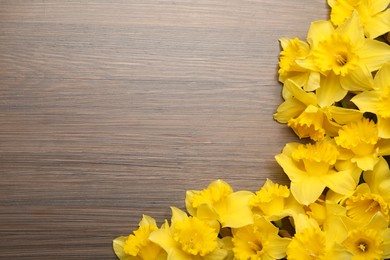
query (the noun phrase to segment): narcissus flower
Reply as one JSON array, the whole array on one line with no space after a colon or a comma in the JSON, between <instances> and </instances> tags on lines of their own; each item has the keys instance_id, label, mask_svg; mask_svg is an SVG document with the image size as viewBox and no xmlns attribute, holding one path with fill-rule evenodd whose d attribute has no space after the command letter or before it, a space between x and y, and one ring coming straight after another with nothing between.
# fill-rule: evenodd
<instances>
[{"instance_id":1,"label":"narcissus flower","mask_svg":"<svg viewBox=\"0 0 390 260\"><path fill-rule=\"evenodd\" d=\"M337 93L342 89L350 91L359 91L373 89L373 81L371 72L377 70L386 62L390 60L390 47L388 44L374 40L365 38L358 13L354 11L350 18L335 29L330 21L317 21L312 23L309 30L307 39L312 50L311 59L299 60L296 62L301 66L314 71L318 70L322 75L326 76L326 80L321 79L320 84L321 85L317 92Z\"/></svg>"},{"instance_id":2,"label":"narcissus flower","mask_svg":"<svg viewBox=\"0 0 390 260\"><path fill-rule=\"evenodd\" d=\"M198 218L192 216L188 217L186 213L177 208L172 207L172 213L171 226L166 222L163 228L156 230L150 234L149 239L163 248L168 253L168 259L183 260L200 260L204 259L213 260L224 260L228 254L226 249L220 248L221 242L218 237L218 230L208 225L207 222L203 221Z\"/></svg>"},{"instance_id":3,"label":"narcissus flower","mask_svg":"<svg viewBox=\"0 0 390 260\"><path fill-rule=\"evenodd\" d=\"M330 141L325 141L314 144L306 144L290 143L285 146L282 153L275 156L276 160L288 176L291 181L291 192L300 204L308 205L318 199L326 187L340 194L347 194L353 191L357 184L360 174L360 169L348 169L344 171L335 171L334 166L338 157L339 153L336 146Z\"/></svg>"},{"instance_id":4,"label":"narcissus flower","mask_svg":"<svg viewBox=\"0 0 390 260\"><path fill-rule=\"evenodd\" d=\"M113 244L113 248L117 257L121 260L146 260L150 259L163 260L167 259L167 255L165 251L158 245L154 243L149 240L149 235L158 228L154 219L144 214L143 217L139 224L139 228L127 237L123 236L114 239Z\"/></svg>"},{"instance_id":5,"label":"narcissus flower","mask_svg":"<svg viewBox=\"0 0 390 260\"><path fill-rule=\"evenodd\" d=\"M279 81L283 83L288 79L292 80L298 84L299 86L303 86L303 89L307 91L312 91L319 87L320 74L316 71L312 71L305 68L299 65L296 61L308 57L310 53L310 49L309 45L305 42L297 38L293 39L283 38L280 41L282 49L283 49L280 54L279 69Z\"/></svg>"},{"instance_id":6,"label":"narcissus flower","mask_svg":"<svg viewBox=\"0 0 390 260\"><path fill-rule=\"evenodd\" d=\"M262 188L253 195L248 204L252 207L253 212L257 215L264 216L267 220L272 221L279 220L287 216L292 216L299 213L304 213L302 208L291 194L289 189L287 186L274 183L269 179L267 179Z\"/></svg>"},{"instance_id":7,"label":"narcissus flower","mask_svg":"<svg viewBox=\"0 0 390 260\"><path fill-rule=\"evenodd\" d=\"M354 11L357 11L361 19L362 26L363 26L365 35L370 38L375 38L390 31L390 9L388 9L390 2L389 0L374 0L370 1L364 0L328 0L328 3L331 7L330 19L334 25L339 26L343 24L345 20L351 17Z\"/></svg>"},{"instance_id":8,"label":"narcissus flower","mask_svg":"<svg viewBox=\"0 0 390 260\"><path fill-rule=\"evenodd\" d=\"M346 260L351 259L351 254L336 241L337 235L337 228L331 229L325 231L321 229L314 219L311 219L304 215L300 215L294 218L297 230L297 231L287 248L287 259L292 260L311 260L315 259L320 260L328 260L341 259Z\"/></svg>"},{"instance_id":9,"label":"narcissus flower","mask_svg":"<svg viewBox=\"0 0 390 260\"><path fill-rule=\"evenodd\" d=\"M302 89L293 80L287 80L284 85L285 101L278 107L277 111L274 115L275 120L281 123L287 123L300 138L304 138L308 137L316 141L320 141L324 139L325 135L336 136L341 124L345 124L351 121L357 120L361 118L363 113L354 109L347 109L331 105L341 98L334 93L328 96L329 93L322 92L322 95L307 92Z\"/></svg>"},{"instance_id":10,"label":"narcissus flower","mask_svg":"<svg viewBox=\"0 0 390 260\"><path fill-rule=\"evenodd\" d=\"M278 235L279 229L272 224L263 217L257 216L253 224L237 229L233 229L233 250L235 258L233 258L239 260L256 259L267 260L280 259L285 257L287 245L291 242L289 238L282 238Z\"/></svg>"},{"instance_id":11,"label":"narcissus flower","mask_svg":"<svg viewBox=\"0 0 390 260\"><path fill-rule=\"evenodd\" d=\"M356 104L361 111L366 112L370 112L376 114L378 121L378 133L379 137L384 138L390 138L390 82L389 78L390 72L390 62L388 62L378 71L374 79L374 90L369 91L365 91L355 96L351 101Z\"/></svg>"},{"instance_id":12,"label":"narcissus flower","mask_svg":"<svg viewBox=\"0 0 390 260\"><path fill-rule=\"evenodd\" d=\"M344 157L350 157L352 162L356 163L359 168L363 170L372 170L379 158L379 149L378 144L379 140L378 131L377 125L373 121L366 118L362 118L361 120L353 122L343 126L339 131L338 136L334 138L337 145L338 145L345 149L339 150L344 153Z\"/></svg>"},{"instance_id":13,"label":"narcissus flower","mask_svg":"<svg viewBox=\"0 0 390 260\"><path fill-rule=\"evenodd\" d=\"M238 228L253 223L252 211L250 209L248 201L253 195L253 193L248 191L240 191L234 192L230 185L221 180L216 180L209 185L208 188L200 191L192 190L187 191L185 201L187 210L191 215L202 219L211 221L216 220L224 227L231 227Z\"/></svg>"},{"instance_id":14,"label":"narcissus flower","mask_svg":"<svg viewBox=\"0 0 390 260\"><path fill-rule=\"evenodd\" d=\"M376 213L369 222L364 223L360 221L354 221L347 218L343 219L347 231L340 229L338 234L339 238L346 237L342 243L347 249L351 253L353 254L352 260L370 260L385 259L390 257L390 230L388 227L388 223L381 213Z\"/></svg>"}]
</instances>

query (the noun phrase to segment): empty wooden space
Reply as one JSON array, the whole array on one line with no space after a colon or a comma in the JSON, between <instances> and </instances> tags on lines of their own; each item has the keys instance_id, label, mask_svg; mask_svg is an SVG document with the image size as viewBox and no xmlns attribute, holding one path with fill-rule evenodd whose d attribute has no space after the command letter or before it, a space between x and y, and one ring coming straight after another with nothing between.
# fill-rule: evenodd
<instances>
[{"instance_id":1,"label":"empty wooden space","mask_svg":"<svg viewBox=\"0 0 390 260\"><path fill-rule=\"evenodd\" d=\"M245 189L257 191L267 177L282 184L288 182L274 158L286 143L296 139L291 131L273 120L272 115L281 101L281 86L277 81L279 47L278 38L285 37L305 39L311 21L327 18L329 11L324 0L197 0L99 0L71 1L49 0L0 0L0 259L115 259L112 249L112 241L116 236L129 234L136 226L144 213L154 217L160 224L170 216L170 206L184 207L185 190L205 188L213 179L224 179L236 190Z\"/></svg>"}]
</instances>

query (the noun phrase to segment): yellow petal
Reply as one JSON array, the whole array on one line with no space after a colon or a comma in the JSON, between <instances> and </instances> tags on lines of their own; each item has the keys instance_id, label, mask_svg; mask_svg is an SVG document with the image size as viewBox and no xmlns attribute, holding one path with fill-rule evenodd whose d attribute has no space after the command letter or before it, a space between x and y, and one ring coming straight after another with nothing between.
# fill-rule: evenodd
<instances>
[{"instance_id":1,"label":"yellow petal","mask_svg":"<svg viewBox=\"0 0 390 260\"><path fill-rule=\"evenodd\" d=\"M317 96L318 104L320 107L324 107L329 106L345 97L346 93L347 95L347 90L342 88L339 79L340 78L333 73L329 73L325 78L325 76L321 78L321 86L320 88L316 90Z\"/></svg>"},{"instance_id":2,"label":"yellow petal","mask_svg":"<svg viewBox=\"0 0 390 260\"><path fill-rule=\"evenodd\" d=\"M368 66L363 65L359 66L358 66L344 77L340 77L340 82L342 87L347 90L352 91L361 91L373 89L374 85L374 81L371 73L367 67Z\"/></svg>"},{"instance_id":3,"label":"yellow petal","mask_svg":"<svg viewBox=\"0 0 390 260\"><path fill-rule=\"evenodd\" d=\"M377 105L381 94L379 91L373 90L375 91L365 91L357 95L350 100L363 112L368 112L377 113Z\"/></svg>"},{"instance_id":4,"label":"yellow petal","mask_svg":"<svg viewBox=\"0 0 390 260\"><path fill-rule=\"evenodd\" d=\"M298 116L306 109L306 105L294 98L290 98L281 103L277 109L277 113L274 114L275 121L276 120L281 123L286 123L292 118L294 118Z\"/></svg>"},{"instance_id":5,"label":"yellow petal","mask_svg":"<svg viewBox=\"0 0 390 260\"><path fill-rule=\"evenodd\" d=\"M334 28L330 21L321 20L319 21L312 22L308 32L307 40L312 47L315 47L318 43L319 42L326 39L331 36L331 35L334 31Z\"/></svg>"},{"instance_id":6,"label":"yellow petal","mask_svg":"<svg viewBox=\"0 0 390 260\"><path fill-rule=\"evenodd\" d=\"M378 162L375 166L373 170L364 172L363 175L365 182L371 187L373 192L379 192L378 189L379 185L390 178L390 174L389 167L386 161L383 157L381 157Z\"/></svg>"},{"instance_id":7,"label":"yellow petal","mask_svg":"<svg viewBox=\"0 0 390 260\"><path fill-rule=\"evenodd\" d=\"M188 218L188 215L183 211L175 207L171 207L172 215L171 222L173 223L178 221L182 221L187 218Z\"/></svg>"},{"instance_id":8,"label":"yellow petal","mask_svg":"<svg viewBox=\"0 0 390 260\"><path fill-rule=\"evenodd\" d=\"M389 61L390 61L390 47L388 44L376 40L366 39L364 45L359 51L360 63L366 65L370 71L374 71L379 69L383 64Z\"/></svg>"},{"instance_id":9,"label":"yellow petal","mask_svg":"<svg viewBox=\"0 0 390 260\"><path fill-rule=\"evenodd\" d=\"M325 110L329 113L330 117L340 124L345 124L349 123L353 121L357 121L361 119L363 115L361 111L354 109L345 108L333 106L330 106Z\"/></svg>"},{"instance_id":10,"label":"yellow petal","mask_svg":"<svg viewBox=\"0 0 390 260\"><path fill-rule=\"evenodd\" d=\"M335 31L341 35L346 36L356 45L358 46L362 44L365 40L364 36L363 27L362 27L360 22L360 18L356 10L351 14L353 15L335 30Z\"/></svg>"},{"instance_id":11,"label":"yellow petal","mask_svg":"<svg viewBox=\"0 0 390 260\"><path fill-rule=\"evenodd\" d=\"M308 106L309 105L315 105L317 104L317 100L315 95L313 93L309 93L303 90L302 89L302 88L293 81L289 80L287 80L284 85L284 86L291 94L293 96L298 100Z\"/></svg>"},{"instance_id":12,"label":"yellow petal","mask_svg":"<svg viewBox=\"0 0 390 260\"><path fill-rule=\"evenodd\" d=\"M387 10L381 13L380 13L368 20L366 22L364 25L365 31L368 38L373 39L389 31L390 29L390 9L387 9ZM379 2L377 1L372 1L375 2Z\"/></svg>"},{"instance_id":13,"label":"yellow petal","mask_svg":"<svg viewBox=\"0 0 390 260\"><path fill-rule=\"evenodd\" d=\"M123 260L130 260L135 258L124 253L123 247L126 242L127 238L126 236L121 236L116 238L113 241L113 249L115 253L118 258L118 259Z\"/></svg>"},{"instance_id":14,"label":"yellow petal","mask_svg":"<svg viewBox=\"0 0 390 260\"><path fill-rule=\"evenodd\" d=\"M390 118L386 118L378 117L378 136L382 138L390 138Z\"/></svg>"},{"instance_id":15,"label":"yellow petal","mask_svg":"<svg viewBox=\"0 0 390 260\"><path fill-rule=\"evenodd\" d=\"M253 223L253 215L248 202L250 198L254 195L252 192L246 191L238 191L228 196L226 201L226 205L222 207L224 210L219 211L220 219L221 223L223 227L227 227L238 228Z\"/></svg>"},{"instance_id":16,"label":"yellow petal","mask_svg":"<svg viewBox=\"0 0 390 260\"><path fill-rule=\"evenodd\" d=\"M378 150L378 155L383 156L385 156L390 155L390 139L380 139L378 142L379 152Z\"/></svg>"},{"instance_id":17,"label":"yellow petal","mask_svg":"<svg viewBox=\"0 0 390 260\"><path fill-rule=\"evenodd\" d=\"M169 254L172 249L179 247L179 243L175 241L172 237L171 232L169 226L167 222L165 222L164 226L160 229L154 231L150 234L149 239L151 241L158 245L162 248Z\"/></svg>"},{"instance_id":18,"label":"yellow petal","mask_svg":"<svg viewBox=\"0 0 390 260\"><path fill-rule=\"evenodd\" d=\"M225 249L218 248L214 250L214 251L207 255L202 258L205 260L225 260L228 254L228 251ZM197 257L196 259L198 259Z\"/></svg>"},{"instance_id":19,"label":"yellow petal","mask_svg":"<svg viewBox=\"0 0 390 260\"><path fill-rule=\"evenodd\" d=\"M390 62L389 62L385 64L384 64L375 76L374 81L374 88L383 90L388 87L390 87L389 74L390 76Z\"/></svg>"},{"instance_id":20,"label":"yellow petal","mask_svg":"<svg viewBox=\"0 0 390 260\"><path fill-rule=\"evenodd\" d=\"M294 161L289 157L284 154L279 154L275 156L275 158L278 163L283 169L286 174L292 182L298 182L302 180L302 176L308 175L307 174L307 173L298 168Z\"/></svg>"},{"instance_id":21,"label":"yellow petal","mask_svg":"<svg viewBox=\"0 0 390 260\"><path fill-rule=\"evenodd\" d=\"M330 173L326 175L322 176L321 180L325 183L327 187L336 192L342 194L348 194L352 192L355 188L357 185L357 181L354 180L360 178L353 178L353 175L357 175L360 176L361 170L357 168L356 169Z\"/></svg>"},{"instance_id":22,"label":"yellow petal","mask_svg":"<svg viewBox=\"0 0 390 260\"><path fill-rule=\"evenodd\" d=\"M302 179L298 182L292 182L291 185L291 192L298 202L304 205L309 205L309 204L314 202L319 198L326 186L322 181L315 177L309 176L304 177L306 178L300 178Z\"/></svg>"},{"instance_id":23,"label":"yellow petal","mask_svg":"<svg viewBox=\"0 0 390 260\"><path fill-rule=\"evenodd\" d=\"M388 0L376 0L374 1L367 1L370 3L369 8L369 12L372 14L376 14L384 10L389 7L390 1Z\"/></svg>"}]
</instances>

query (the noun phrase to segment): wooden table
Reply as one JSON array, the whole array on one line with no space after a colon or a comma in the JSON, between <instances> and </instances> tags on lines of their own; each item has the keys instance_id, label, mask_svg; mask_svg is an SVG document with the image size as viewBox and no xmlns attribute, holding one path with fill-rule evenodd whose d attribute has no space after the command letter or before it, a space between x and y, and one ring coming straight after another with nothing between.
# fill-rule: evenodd
<instances>
[{"instance_id":1,"label":"wooden table","mask_svg":"<svg viewBox=\"0 0 390 260\"><path fill-rule=\"evenodd\" d=\"M277 39L284 37L305 39L311 21L328 18L329 11L324 0L195 0L94 0L86 1L34 0L0 0L0 253L0 259L115 259L112 249L112 239L120 235L126 235L136 228L143 213L154 216L160 225L170 214L170 206L184 207L185 190L203 189L213 180L220 178L230 183L234 189L258 190L267 176L278 183L287 183L287 179L273 158L286 143L296 139L291 131L273 120L272 115L281 101L281 86L277 81L277 66L280 47Z\"/></svg>"}]
</instances>

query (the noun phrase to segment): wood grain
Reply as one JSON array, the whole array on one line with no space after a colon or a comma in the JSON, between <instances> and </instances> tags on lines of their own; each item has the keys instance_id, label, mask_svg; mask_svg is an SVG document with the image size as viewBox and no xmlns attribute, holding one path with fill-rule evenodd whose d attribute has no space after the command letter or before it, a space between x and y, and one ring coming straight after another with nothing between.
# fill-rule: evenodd
<instances>
[{"instance_id":1,"label":"wood grain","mask_svg":"<svg viewBox=\"0 0 390 260\"><path fill-rule=\"evenodd\" d=\"M130 233L137 225L143 213L153 216L160 223L170 216L169 205L183 208L186 189L203 189L214 179L223 178L236 189L257 190L267 177L286 184L286 178L273 158L286 143L295 139L291 131L273 121L272 116L281 100L281 88L276 75L279 50L278 39L282 37L298 37L304 40L311 21L327 18L329 11L324 0L198 0L124 0L110 1L0 0L0 259L115 259L111 246L113 237Z\"/></svg>"}]
</instances>

